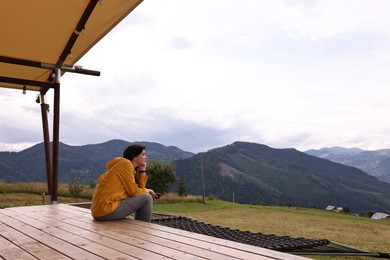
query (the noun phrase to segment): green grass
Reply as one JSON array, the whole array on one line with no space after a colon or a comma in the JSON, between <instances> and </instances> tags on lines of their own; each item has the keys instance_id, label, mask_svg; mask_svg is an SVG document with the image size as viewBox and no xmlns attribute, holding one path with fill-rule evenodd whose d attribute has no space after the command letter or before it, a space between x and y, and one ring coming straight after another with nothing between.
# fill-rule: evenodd
<instances>
[{"instance_id":1,"label":"green grass","mask_svg":"<svg viewBox=\"0 0 390 260\"><path fill-rule=\"evenodd\" d=\"M7 207L26 206L47 204L50 202L50 198L47 195L47 184L45 183L30 182L26 183L7 183L1 180L0 181L0 207L6 208ZM84 185L83 191L77 199L72 197L69 191L69 184L60 184L58 187L58 203L71 203L78 202L91 201L92 194L93 190L88 186Z\"/></svg>"},{"instance_id":2,"label":"green grass","mask_svg":"<svg viewBox=\"0 0 390 260\"><path fill-rule=\"evenodd\" d=\"M155 212L185 216L190 218L208 223L247 231L258 232L269 234L284 235L294 237L301 237L317 239L327 239L333 242L372 252L389 252L390 230L390 221L372 219L314 209L307 209L288 207L258 206L237 204L216 200L207 200L206 204L198 203L162 204L155 204L154 209Z\"/></svg>"},{"instance_id":3,"label":"green grass","mask_svg":"<svg viewBox=\"0 0 390 260\"><path fill-rule=\"evenodd\" d=\"M170 193L163 196L154 203L154 212L159 213L184 216L208 223L245 231L259 232L267 234L271 234L318 239L327 239L333 242L372 252L389 252L390 230L390 221L380 220L373 220L368 218L330 212L324 210L287 207L236 204L215 199L207 199L205 205L201 197L196 196L179 197ZM42 205L42 192L46 189L45 184L29 183L8 184L0 181L0 207L9 207L35 205ZM60 184L58 203L68 203L90 201L93 190L86 186L83 192L83 198L77 200L71 197L67 190L68 184ZM329 257L325 258L315 258L318 259L334 259Z\"/></svg>"}]
</instances>

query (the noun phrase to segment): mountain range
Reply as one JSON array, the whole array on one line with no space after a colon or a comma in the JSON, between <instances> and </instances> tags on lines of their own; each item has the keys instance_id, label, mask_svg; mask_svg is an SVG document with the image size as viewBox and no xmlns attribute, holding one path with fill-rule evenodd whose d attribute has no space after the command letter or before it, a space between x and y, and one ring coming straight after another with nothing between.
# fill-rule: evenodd
<instances>
[{"instance_id":1,"label":"mountain range","mask_svg":"<svg viewBox=\"0 0 390 260\"><path fill-rule=\"evenodd\" d=\"M70 146L60 142L59 149L59 173L58 180L62 183L67 183L78 177L83 181L87 183L91 180L96 180L99 175L104 172L108 161L115 157L122 156L123 150L131 143L121 140L112 140L105 143L79 146ZM46 182L46 174L44 150L44 144L41 143L19 152L0 152L0 178L8 182ZM193 154L179 149L173 146L164 146L160 144L151 142L138 142L136 143L146 145L148 153L147 154L149 161L154 161L171 162L177 159L186 158L193 156Z\"/></svg>"},{"instance_id":2,"label":"mountain range","mask_svg":"<svg viewBox=\"0 0 390 260\"><path fill-rule=\"evenodd\" d=\"M348 207L351 212L359 213L371 210L388 212L390 208L390 183L383 182L359 169L306 154L295 149L277 149L256 143L236 142L235 143L203 153L198 154L186 159L176 160L176 173L179 177L184 179L190 193L200 193L203 188L206 194L213 194L222 199L232 201L234 196L234 202L245 203L280 205L289 205L306 207L323 208L329 205ZM204 188L202 184L202 171L204 175Z\"/></svg>"},{"instance_id":3,"label":"mountain range","mask_svg":"<svg viewBox=\"0 0 390 260\"><path fill-rule=\"evenodd\" d=\"M382 181L357 168L338 163L302 152L292 148L288 149L276 149L258 143L237 142L202 153L194 154L172 146L164 146L160 144L149 142L136 142L146 145L149 161L157 161L170 162L175 165L176 175L184 181L188 193L196 195L214 195L221 199L240 203L244 203L306 207L324 208L328 205L347 207L354 213L365 213L371 210L375 211L390 212L390 184ZM59 152L59 182L71 182L76 176L86 183L96 179L105 169L105 164L114 157L121 156L124 149L131 143L121 140L112 140L101 144L78 146L72 146L60 143ZM41 143L20 152L0 152L0 178L8 182L46 181L45 165L43 144Z\"/></svg>"},{"instance_id":4,"label":"mountain range","mask_svg":"<svg viewBox=\"0 0 390 260\"><path fill-rule=\"evenodd\" d=\"M390 149L385 149L373 151L368 151L357 148L351 148L349 149L335 146L337 147L326 148L322 148L318 150L314 150L314 149L306 151L307 154L330 160L336 162L346 165L351 166L358 168L371 175L376 177L381 180L390 183Z\"/></svg>"}]
</instances>

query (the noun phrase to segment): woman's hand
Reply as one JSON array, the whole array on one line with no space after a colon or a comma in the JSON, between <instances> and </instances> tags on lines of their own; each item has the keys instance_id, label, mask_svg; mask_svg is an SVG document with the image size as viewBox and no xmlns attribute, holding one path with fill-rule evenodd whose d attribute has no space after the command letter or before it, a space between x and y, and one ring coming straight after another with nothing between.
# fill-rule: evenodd
<instances>
[{"instance_id":1,"label":"woman's hand","mask_svg":"<svg viewBox=\"0 0 390 260\"><path fill-rule=\"evenodd\" d=\"M146 172L146 161L145 164L139 166L138 169L140 171Z\"/></svg>"},{"instance_id":2,"label":"woman's hand","mask_svg":"<svg viewBox=\"0 0 390 260\"><path fill-rule=\"evenodd\" d=\"M151 195L154 200L157 199L158 199L159 196L151 189L148 189L150 195Z\"/></svg>"}]
</instances>

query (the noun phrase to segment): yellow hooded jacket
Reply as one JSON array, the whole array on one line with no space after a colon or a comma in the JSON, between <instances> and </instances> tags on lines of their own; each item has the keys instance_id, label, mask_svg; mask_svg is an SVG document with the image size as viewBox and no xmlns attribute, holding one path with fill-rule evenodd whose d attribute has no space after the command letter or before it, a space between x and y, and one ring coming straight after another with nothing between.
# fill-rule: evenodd
<instances>
[{"instance_id":1,"label":"yellow hooded jacket","mask_svg":"<svg viewBox=\"0 0 390 260\"><path fill-rule=\"evenodd\" d=\"M98 184L93 195L91 209L92 217L98 217L106 215L114 211L119 204L120 200L146 193L150 192L145 188L148 177L145 173L140 176L137 184L135 180L136 172L130 160L118 157L107 163L106 168L107 168L106 172L101 175L98 180Z\"/></svg>"}]
</instances>

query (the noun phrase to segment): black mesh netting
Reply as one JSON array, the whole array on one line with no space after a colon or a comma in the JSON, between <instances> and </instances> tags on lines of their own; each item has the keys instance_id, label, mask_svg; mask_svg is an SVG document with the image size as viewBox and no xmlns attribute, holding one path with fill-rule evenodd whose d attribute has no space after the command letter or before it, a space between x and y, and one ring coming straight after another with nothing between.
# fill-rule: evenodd
<instances>
[{"instance_id":1,"label":"black mesh netting","mask_svg":"<svg viewBox=\"0 0 390 260\"><path fill-rule=\"evenodd\" d=\"M330 240L324 239L293 238L288 236L279 236L272 234L255 233L247 231L243 231L209 224L191 219L186 217L178 216L170 216L166 217L153 217L152 221L153 223L184 230L215 237L252 245L275 250L282 251L286 251L311 248L328 245Z\"/></svg>"},{"instance_id":2,"label":"black mesh netting","mask_svg":"<svg viewBox=\"0 0 390 260\"><path fill-rule=\"evenodd\" d=\"M294 238L287 236L279 236L272 234L255 233L247 231L243 231L209 224L184 217L153 213L152 223L159 224L165 226L184 230L192 232L233 241L260 247L302 255L314 255L337 256L356 256L382 258L390 259L390 253L381 253L369 252L332 242L326 239L320 239ZM72 205L85 208L90 208L90 203L80 203Z\"/></svg>"}]
</instances>

